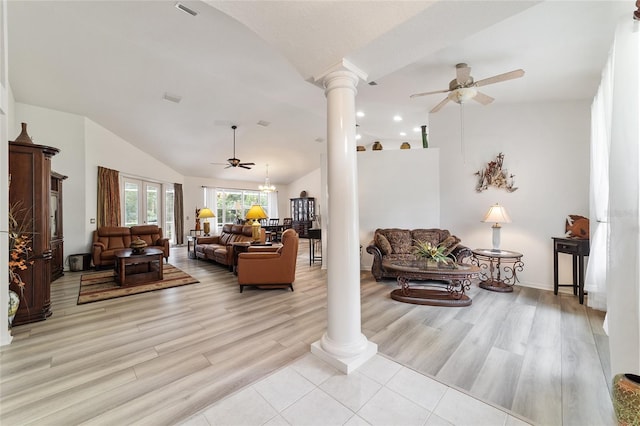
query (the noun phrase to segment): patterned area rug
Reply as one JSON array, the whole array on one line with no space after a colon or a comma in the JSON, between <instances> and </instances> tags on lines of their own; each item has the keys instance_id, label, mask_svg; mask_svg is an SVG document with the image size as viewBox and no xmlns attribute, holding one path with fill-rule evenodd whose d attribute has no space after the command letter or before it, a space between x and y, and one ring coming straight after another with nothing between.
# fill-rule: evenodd
<instances>
[{"instance_id":1,"label":"patterned area rug","mask_svg":"<svg viewBox=\"0 0 640 426\"><path fill-rule=\"evenodd\" d=\"M181 270L169 264L165 264L163 271L163 280L121 287L115 282L113 270L108 270L82 275L80 285L78 300L77 304L82 304L104 300L146 292L185 285L186 285L200 282Z\"/></svg>"}]
</instances>

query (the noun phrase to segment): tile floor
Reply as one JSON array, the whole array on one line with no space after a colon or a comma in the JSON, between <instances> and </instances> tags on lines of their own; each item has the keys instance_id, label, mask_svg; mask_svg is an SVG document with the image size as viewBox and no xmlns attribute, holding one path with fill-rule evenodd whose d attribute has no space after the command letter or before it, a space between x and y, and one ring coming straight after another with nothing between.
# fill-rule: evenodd
<instances>
[{"instance_id":1,"label":"tile floor","mask_svg":"<svg viewBox=\"0 0 640 426\"><path fill-rule=\"evenodd\" d=\"M216 403L201 413L189 419L183 426L230 425L252 426L257 425L275 426L286 425L345 425L349 426L370 425L436 426L455 425L488 425L521 426L530 424L511 414L479 400L390 360L378 354L350 375L345 375L310 353L265 378Z\"/></svg>"}]
</instances>

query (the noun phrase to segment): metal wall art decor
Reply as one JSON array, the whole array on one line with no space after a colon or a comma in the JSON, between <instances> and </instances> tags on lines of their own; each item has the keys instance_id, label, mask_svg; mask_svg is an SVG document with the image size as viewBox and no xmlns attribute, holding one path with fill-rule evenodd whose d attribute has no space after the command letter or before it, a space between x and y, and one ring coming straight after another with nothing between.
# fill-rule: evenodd
<instances>
[{"instance_id":1,"label":"metal wall art decor","mask_svg":"<svg viewBox=\"0 0 640 426\"><path fill-rule=\"evenodd\" d=\"M485 190L490 186L507 190L509 192L515 192L518 188L514 186L514 174L508 174L507 169L503 169L503 163L504 155L503 153L499 153L494 161L488 162L485 168L475 173L475 175L479 177L476 189L477 192L481 192Z\"/></svg>"}]
</instances>

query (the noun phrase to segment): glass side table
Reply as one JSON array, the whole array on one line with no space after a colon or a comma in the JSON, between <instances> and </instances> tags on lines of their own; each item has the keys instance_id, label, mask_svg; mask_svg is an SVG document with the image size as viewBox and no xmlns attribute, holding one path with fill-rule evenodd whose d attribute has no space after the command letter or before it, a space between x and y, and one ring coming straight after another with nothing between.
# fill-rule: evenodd
<instances>
[{"instance_id":1,"label":"glass side table","mask_svg":"<svg viewBox=\"0 0 640 426\"><path fill-rule=\"evenodd\" d=\"M479 249L473 249L473 254L472 263L480 267L480 280L479 287L487 290L499 292L512 292L514 284L518 282L517 272L523 271L524 264L521 259L523 255L517 252L505 250Z\"/></svg>"}]
</instances>

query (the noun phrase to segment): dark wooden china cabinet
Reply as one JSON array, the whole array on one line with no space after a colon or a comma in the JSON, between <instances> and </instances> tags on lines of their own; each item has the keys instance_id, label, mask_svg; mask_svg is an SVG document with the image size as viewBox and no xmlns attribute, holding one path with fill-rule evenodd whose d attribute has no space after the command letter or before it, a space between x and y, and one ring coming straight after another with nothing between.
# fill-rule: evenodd
<instances>
[{"instance_id":1,"label":"dark wooden china cabinet","mask_svg":"<svg viewBox=\"0 0 640 426\"><path fill-rule=\"evenodd\" d=\"M52 171L51 176L50 214L51 246L52 257L51 262L51 281L54 281L64 275L63 216L63 196L62 187L63 181L68 177Z\"/></svg>"},{"instance_id":2,"label":"dark wooden china cabinet","mask_svg":"<svg viewBox=\"0 0 640 426\"><path fill-rule=\"evenodd\" d=\"M20 296L20 305L12 324L14 326L44 320L52 314L50 307L51 263L52 258L51 239L52 234L51 225L51 158L59 152L58 148L34 144L26 131L26 124L22 122L22 132L15 141L9 141L9 172L10 176L9 199L10 205L20 205L17 220L25 220L30 226L32 240L30 258L31 264L26 270L18 271L25 285L22 291L13 283L9 287ZM59 210L58 218L62 218Z\"/></svg>"},{"instance_id":3,"label":"dark wooden china cabinet","mask_svg":"<svg viewBox=\"0 0 640 426\"><path fill-rule=\"evenodd\" d=\"M294 198L290 199L292 222L292 226L300 236L300 238L309 238L308 230L312 228L313 221L315 218L315 198L311 197L301 197L299 198Z\"/></svg>"}]
</instances>

